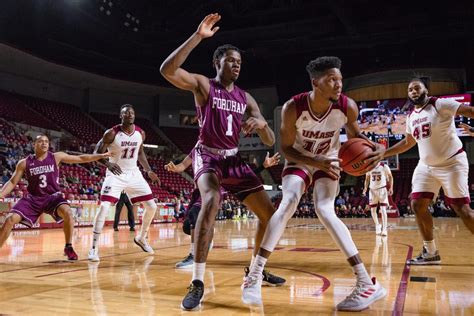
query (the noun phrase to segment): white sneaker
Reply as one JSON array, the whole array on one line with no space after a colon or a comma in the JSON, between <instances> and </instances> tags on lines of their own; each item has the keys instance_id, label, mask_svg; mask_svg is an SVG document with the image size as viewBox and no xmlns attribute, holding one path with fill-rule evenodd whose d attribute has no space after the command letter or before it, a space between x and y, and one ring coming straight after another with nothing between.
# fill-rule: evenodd
<instances>
[{"instance_id":1,"label":"white sneaker","mask_svg":"<svg viewBox=\"0 0 474 316\"><path fill-rule=\"evenodd\" d=\"M88 254L88 260L89 260L93 262L99 262L100 260L98 253L98 248L91 248Z\"/></svg>"},{"instance_id":2,"label":"white sneaker","mask_svg":"<svg viewBox=\"0 0 474 316\"><path fill-rule=\"evenodd\" d=\"M382 225L378 224L377 226L376 224L376 235L380 235L382 231Z\"/></svg>"},{"instance_id":3,"label":"white sneaker","mask_svg":"<svg viewBox=\"0 0 474 316\"><path fill-rule=\"evenodd\" d=\"M261 293L262 281L262 276L256 277L250 276L245 277L244 281L241 287L242 291L242 295L241 299L244 304L255 305L262 305L262 297Z\"/></svg>"},{"instance_id":4,"label":"white sneaker","mask_svg":"<svg viewBox=\"0 0 474 316\"><path fill-rule=\"evenodd\" d=\"M359 282L358 282L350 295L337 305L337 310L348 311L360 311L366 309L369 305L378 300L386 296L387 293L385 288L384 288L377 282L375 276L372 280L373 284L369 285Z\"/></svg>"},{"instance_id":5,"label":"white sneaker","mask_svg":"<svg viewBox=\"0 0 474 316\"><path fill-rule=\"evenodd\" d=\"M148 253L150 254L154 254L154 250L153 249L148 243L146 238L141 238L143 237L136 236L135 238L134 236L134 241L143 251Z\"/></svg>"},{"instance_id":6,"label":"white sneaker","mask_svg":"<svg viewBox=\"0 0 474 316\"><path fill-rule=\"evenodd\" d=\"M384 228L381 233L381 236L387 236L388 234L386 228Z\"/></svg>"}]
</instances>

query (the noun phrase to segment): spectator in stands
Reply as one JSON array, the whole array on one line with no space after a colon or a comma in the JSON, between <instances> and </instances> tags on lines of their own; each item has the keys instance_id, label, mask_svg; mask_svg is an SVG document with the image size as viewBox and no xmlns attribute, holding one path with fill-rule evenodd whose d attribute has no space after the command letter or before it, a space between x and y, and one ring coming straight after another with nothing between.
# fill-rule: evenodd
<instances>
[{"instance_id":1,"label":"spectator in stands","mask_svg":"<svg viewBox=\"0 0 474 316\"><path fill-rule=\"evenodd\" d=\"M8 170L4 169L2 174L1 181L2 184L6 183L10 178L10 176L8 172Z\"/></svg>"}]
</instances>

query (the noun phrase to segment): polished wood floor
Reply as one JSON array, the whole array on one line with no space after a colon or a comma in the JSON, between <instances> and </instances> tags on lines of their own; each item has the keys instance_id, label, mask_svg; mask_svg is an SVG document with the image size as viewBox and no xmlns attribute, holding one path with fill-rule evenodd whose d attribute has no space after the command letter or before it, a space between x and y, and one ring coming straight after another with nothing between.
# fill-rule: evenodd
<instances>
[{"instance_id":1,"label":"polished wood floor","mask_svg":"<svg viewBox=\"0 0 474 316\"><path fill-rule=\"evenodd\" d=\"M132 243L133 233L123 226L118 233L106 226L100 243L101 263L90 263L86 260L92 237L91 228L83 228L75 230L74 245L80 257L79 262L67 263L62 255L63 243L62 229L15 231L0 252L0 314L15 315L166 315L185 314L179 306L192 275L191 270L176 270L173 265L189 252L189 237L183 234L179 224L156 224L151 231L150 242L156 250L155 256L148 256ZM209 257L205 279L206 291L200 314L236 315L245 314L260 315L265 314L300 315L335 314L334 306L349 293L354 283L352 272L345 259L320 223L312 219L292 219L267 267L271 272L286 278L287 282L283 287L263 289L264 307L251 309L240 302L243 269L249 262L256 221L219 221L216 226L215 245ZM389 219L389 237L376 237L371 219L345 219L369 271L388 289L388 296L359 314L384 315L413 315L417 314L460 315L474 315L474 238L457 218L435 219L437 239L443 263L439 266L409 267L405 265L406 259L419 253L421 243L415 219Z\"/></svg>"}]
</instances>

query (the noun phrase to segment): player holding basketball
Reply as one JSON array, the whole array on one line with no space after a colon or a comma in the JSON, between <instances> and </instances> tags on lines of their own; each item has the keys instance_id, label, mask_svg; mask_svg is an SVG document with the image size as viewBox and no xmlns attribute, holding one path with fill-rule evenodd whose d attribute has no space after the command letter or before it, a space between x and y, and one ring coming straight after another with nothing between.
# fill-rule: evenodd
<instances>
[{"instance_id":1,"label":"player holding basketball","mask_svg":"<svg viewBox=\"0 0 474 316\"><path fill-rule=\"evenodd\" d=\"M235 85L234 82L238 79L242 61L239 49L231 45L224 45L217 48L213 57L213 64L217 74L213 80L199 74L189 73L181 67L190 53L203 39L211 37L218 31L219 27L214 25L222 18L219 14L210 14L203 19L196 32L169 56L162 64L160 70L163 76L176 87L193 92L199 119L200 130L199 141L193 156L194 177L202 197L202 204L195 230L196 251L192 281L188 293L182 301L182 309L189 310L198 308L204 292L203 279L209 244L213 236L213 229L220 199L219 189L221 185L226 191L234 194L250 209L256 214L260 221L256 232L255 245L259 247L268 221L274 212L274 208L259 179L242 159L238 153L239 134L241 130L246 133L256 132L264 144L270 146L274 144L275 136L262 115L256 102L252 96ZM245 114L249 117L243 124L242 121Z\"/></svg>"},{"instance_id":2,"label":"player holding basketball","mask_svg":"<svg viewBox=\"0 0 474 316\"><path fill-rule=\"evenodd\" d=\"M12 207L11 212L8 216L0 231L0 249L9 236L15 224L20 223L31 228L35 223L42 213L50 214L58 223L64 222L63 228L66 242L64 253L70 260L77 260L78 257L73 248L71 243L74 224L73 216L68 201L64 199L59 186L59 165L62 163L86 163L109 157L109 153L73 156L63 152L59 152L53 153L49 151L49 138L45 135L40 135L35 138L34 145L34 154L30 155L26 158L19 161L13 174L9 180L2 188L0 192L0 199L4 198L12 191L23 176L24 176L28 183L27 189L28 195L22 198Z\"/></svg>"},{"instance_id":3,"label":"player holding basketball","mask_svg":"<svg viewBox=\"0 0 474 316\"><path fill-rule=\"evenodd\" d=\"M97 145L96 150L98 153L104 152L108 149L112 154L108 161L103 161L107 168L106 176L101 189L100 208L94 219L93 232L93 243L88 255L88 259L92 261L100 261L98 250L98 241L104 225L107 214L111 205L117 202L122 191L125 191L130 198L132 204L143 202L145 210L142 219L142 223L139 234L134 238L134 242L146 252L154 255L154 251L147 241L148 230L156 211L157 207L155 202L149 185L142 175L137 165L138 160L151 180L159 183L159 177L152 171L143 148L143 144L146 136L144 131L134 124L135 118L135 112L133 106L127 103L121 107L120 112L121 124L115 126L105 132L103 137Z\"/></svg>"},{"instance_id":4,"label":"player holding basketball","mask_svg":"<svg viewBox=\"0 0 474 316\"><path fill-rule=\"evenodd\" d=\"M368 187L370 187L369 196L369 204L371 208L371 214L376 227L376 235L387 236L387 206L389 205L388 196L393 194L393 179L391 171L387 164L380 162L377 166L366 174L363 192L364 197ZM382 225L379 224L377 210L378 205L380 206L380 210L382 217Z\"/></svg>"},{"instance_id":5,"label":"player holding basketball","mask_svg":"<svg viewBox=\"0 0 474 316\"><path fill-rule=\"evenodd\" d=\"M445 194L445 200L460 217L469 230L474 234L474 212L469 206L470 201L468 183L469 166L467 156L462 147L462 143L457 135L454 121L454 117L458 115L474 118L474 107L463 105L455 100L445 99L439 99L428 95L429 84L427 78L413 78L408 85L408 97L415 107L408 117L406 124L406 134L404 139L385 151L385 158L405 152L417 144L419 152L420 159L412 178L411 206L415 213L418 225L423 238L423 247L419 256L408 261L411 265L439 264L441 260L433 235L433 220L428 208L431 202L435 198L442 186Z\"/></svg>"},{"instance_id":6,"label":"player holding basketball","mask_svg":"<svg viewBox=\"0 0 474 316\"><path fill-rule=\"evenodd\" d=\"M341 60L336 57L319 57L308 64L307 69L312 83L312 91L299 94L286 102L282 109L281 136L281 149L286 159L285 167L282 174L283 197L280 206L270 220L262 242L249 274L242 286L243 291L242 300L249 304L261 304L261 272L267 260L283 233L287 223L296 210L301 197L310 184L314 183L313 195L315 208L318 218L329 232L347 259L357 277L357 283L352 293L336 306L340 310L359 311L386 295L386 291L375 279L369 276L348 229L335 213L334 202L339 190L339 175L340 171L338 155L340 145L339 136L340 130L344 125L349 138L359 137L369 140L361 132L357 123L358 107L353 100L341 94L342 89ZM367 158L368 168L373 168L383 158L384 147L374 144L376 150Z\"/></svg>"}]
</instances>

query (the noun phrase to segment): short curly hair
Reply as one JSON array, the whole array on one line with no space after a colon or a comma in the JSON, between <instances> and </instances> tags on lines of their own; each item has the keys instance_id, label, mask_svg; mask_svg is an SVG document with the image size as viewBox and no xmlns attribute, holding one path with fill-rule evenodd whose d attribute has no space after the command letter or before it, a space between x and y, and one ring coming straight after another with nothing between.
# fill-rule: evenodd
<instances>
[{"instance_id":1,"label":"short curly hair","mask_svg":"<svg viewBox=\"0 0 474 316\"><path fill-rule=\"evenodd\" d=\"M412 77L409 83L409 84L416 81L421 82L429 91L429 88L431 81L430 77L421 75L416 75Z\"/></svg>"},{"instance_id":2,"label":"short curly hair","mask_svg":"<svg viewBox=\"0 0 474 316\"><path fill-rule=\"evenodd\" d=\"M306 69L311 78L316 78L320 76L326 71L329 69L335 68L340 69L342 64L341 60L337 57L333 56L321 56L323 57L319 57L314 60L310 61L306 67Z\"/></svg>"},{"instance_id":3,"label":"short curly hair","mask_svg":"<svg viewBox=\"0 0 474 316\"><path fill-rule=\"evenodd\" d=\"M239 54L242 54L242 50L235 46L230 44L225 44L216 48L216 49L213 54L213 61L217 60L224 56L227 51L229 50L233 50L239 52Z\"/></svg>"}]
</instances>

